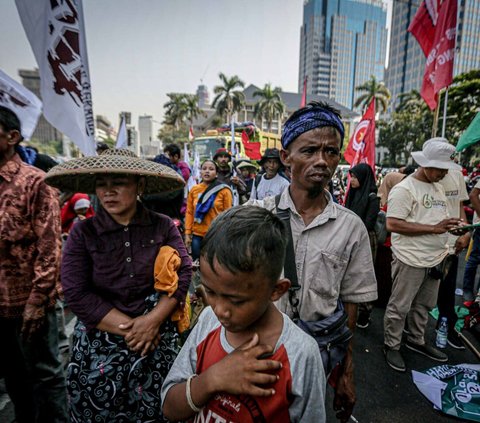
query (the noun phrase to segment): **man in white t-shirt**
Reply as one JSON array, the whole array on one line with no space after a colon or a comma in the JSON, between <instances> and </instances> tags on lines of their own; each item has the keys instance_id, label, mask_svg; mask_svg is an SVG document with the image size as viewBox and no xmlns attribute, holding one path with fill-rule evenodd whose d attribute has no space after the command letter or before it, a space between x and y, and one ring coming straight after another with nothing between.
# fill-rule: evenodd
<instances>
[{"instance_id":1,"label":"man in white t-shirt","mask_svg":"<svg viewBox=\"0 0 480 423\"><path fill-rule=\"evenodd\" d=\"M268 197L274 197L282 193L290 184L286 177L281 175L279 171L281 167L280 154L279 150L275 148L267 148L259 163L266 172L257 176L254 182L251 193L250 200L262 200Z\"/></svg>"},{"instance_id":2,"label":"man in white t-shirt","mask_svg":"<svg viewBox=\"0 0 480 423\"><path fill-rule=\"evenodd\" d=\"M448 360L446 354L425 343L424 334L428 319L428 312L436 305L439 283L442 276L441 264L449 253L447 232L459 226L461 220L457 218L450 218L447 209L447 200L443 186L437 182L445 177L449 169L462 170L452 159L456 148L442 139L434 138L424 143L422 152L412 152L412 157L420 167L416 172L403 180L391 190L388 199L387 228L392 234L392 276L393 282L391 295L386 310L384 320L384 351L388 365L397 371L406 372L406 366L400 351L403 328L407 317L409 332L406 345L408 349L424 355L436 361L444 362Z\"/></svg>"}]
</instances>

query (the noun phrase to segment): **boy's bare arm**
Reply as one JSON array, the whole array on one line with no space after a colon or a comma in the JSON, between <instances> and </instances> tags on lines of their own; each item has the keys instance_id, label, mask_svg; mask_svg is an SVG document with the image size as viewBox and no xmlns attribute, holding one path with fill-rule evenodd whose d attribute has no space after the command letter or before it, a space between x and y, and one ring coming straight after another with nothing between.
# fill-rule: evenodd
<instances>
[{"instance_id":1,"label":"boy's bare arm","mask_svg":"<svg viewBox=\"0 0 480 423\"><path fill-rule=\"evenodd\" d=\"M216 392L225 392L236 395L244 394L255 396L272 396L275 392L272 388L266 389L258 385L274 384L278 379L278 375L266 373L281 369L281 362L257 358L263 355L273 353L273 347L266 345L258 345L259 339L256 333L253 338L191 381L191 397L194 404L200 408L206 404ZM163 407L163 412L166 418L172 421L185 420L191 417L196 413L189 406L186 395L186 381L172 387L167 393Z\"/></svg>"}]
</instances>

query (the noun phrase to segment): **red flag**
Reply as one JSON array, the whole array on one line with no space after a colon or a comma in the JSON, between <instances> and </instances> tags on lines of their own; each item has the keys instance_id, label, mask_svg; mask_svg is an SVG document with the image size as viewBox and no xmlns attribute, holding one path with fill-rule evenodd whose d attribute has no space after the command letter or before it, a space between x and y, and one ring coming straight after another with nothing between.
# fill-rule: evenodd
<instances>
[{"instance_id":1,"label":"red flag","mask_svg":"<svg viewBox=\"0 0 480 423\"><path fill-rule=\"evenodd\" d=\"M362 118L358 125L357 125L344 154L345 160L350 164L351 168L360 163L367 163L372 169L375 175L375 98L373 98Z\"/></svg>"},{"instance_id":2,"label":"red flag","mask_svg":"<svg viewBox=\"0 0 480 423\"><path fill-rule=\"evenodd\" d=\"M244 145L246 155L251 159L254 160L260 160L262 156L260 151L261 143L259 142L251 142L250 143L248 134L244 131L242 131L241 137L243 145Z\"/></svg>"},{"instance_id":3,"label":"red flag","mask_svg":"<svg viewBox=\"0 0 480 423\"><path fill-rule=\"evenodd\" d=\"M301 100L300 108L302 108L306 106L307 98L307 87L308 75L306 75L304 80L302 97Z\"/></svg>"},{"instance_id":4,"label":"red flag","mask_svg":"<svg viewBox=\"0 0 480 423\"><path fill-rule=\"evenodd\" d=\"M428 56L432 48L434 41L436 28L438 17L438 12L440 8L440 0L424 0L421 4L413 20L408 29L417 40L426 57Z\"/></svg>"},{"instance_id":5,"label":"red flag","mask_svg":"<svg viewBox=\"0 0 480 423\"><path fill-rule=\"evenodd\" d=\"M431 50L428 55L425 67L425 71L421 91L421 95L429 107L433 110L437 107L438 99L438 92L443 88L447 87L452 83L455 49L456 28L457 6L457 0L443 0L439 10L438 19L436 27L435 36Z\"/></svg>"},{"instance_id":6,"label":"red flag","mask_svg":"<svg viewBox=\"0 0 480 423\"><path fill-rule=\"evenodd\" d=\"M189 141L193 141L195 138L193 130L193 128L194 127L190 126L189 131L189 136L188 134Z\"/></svg>"}]
</instances>

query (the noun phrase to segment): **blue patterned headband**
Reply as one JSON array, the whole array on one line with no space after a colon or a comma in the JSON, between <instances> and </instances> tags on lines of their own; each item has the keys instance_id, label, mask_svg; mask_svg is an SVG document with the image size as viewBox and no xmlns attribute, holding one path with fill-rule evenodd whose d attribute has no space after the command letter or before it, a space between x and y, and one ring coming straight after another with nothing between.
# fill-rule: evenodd
<instances>
[{"instance_id":1,"label":"blue patterned headband","mask_svg":"<svg viewBox=\"0 0 480 423\"><path fill-rule=\"evenodd\" d=\"M297 111L297 115L289 118L286 122L283 128L281 140L282 146L285 149L298 137L302 134L310 130L317 128L329 126L339 130L341 143L343 143L344 133L344 125L336 114L326 109L316 106L308 106Z\"/></svg>"}]
</instances>

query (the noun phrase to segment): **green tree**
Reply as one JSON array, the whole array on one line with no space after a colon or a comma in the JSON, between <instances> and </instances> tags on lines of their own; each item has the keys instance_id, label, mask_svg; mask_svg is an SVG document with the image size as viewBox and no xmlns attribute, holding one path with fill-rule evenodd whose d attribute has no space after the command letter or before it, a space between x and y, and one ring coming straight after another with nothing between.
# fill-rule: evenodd
<instances>
[{"instance_id":1,"label":"green tree","mask_svg":"<svg viewBox=\"0 0 480 423\"><path fill-rule=\"evenodd\" d=\"M178 127L173 126L175 125L164 124L160 129L158 133L158 139L162 141L164 146L165 145L173 143L182 146L186 142L188 142L188 129L185 123L181 123Z\"/></svg>"},{"instance_id":2,"label":"green tree","mask_svg":"<svg viewBox=\"0 0 480 423\"><path fill-rule=\"evenodd\" d=\"M409 158L412 151L420 150L424 142L430 138L433 121L433 115L427 107L421 107L421 111L416 109L421 105L414 103L410 103L402 108L398 108L399 111L393 113L388 120L381 120L376 123L379 130L379 138L378 142L379 146L385 147L389 150L388 159L388 163L383 163L391 166L395 166Z\"/></svg>"},{"instance_id":3,"label":"green tree","mask_svg":"<svg viewBox=\"0 0 480 423\"><path fill-rule=\"evenodd\" d=\"M242 110L245 102L245 97L243 91L239 88L244 88L245 84L239 77L235 75L229 78L225 74L221 73L219 75L222 85L214 86L214 92L215 96L212 103L212 107L216 109L217 114L223 117L229 122L235 112Z\"/></svg>"},{"instance_id":4,"label":"green tree","mask_svg":"<svg viewBox=\"0 0 480 423\"><path fill-rule=\"evenodd\" d=\"M254 107L254 113L255 117L263 118L267 121L268 127L268 131L271 132L272 122L276 117L281 122L284 112L285 114L286 107L281 97L281 88L279 87L272 88L271 83L265 84L264 89L257 90L253 93L253 97L257 97L259 98Z\"/></svg>"},{"instance_id":5,"label":"green tree","mask_svg":"<svg viewBox=\"0 0 480 423\"><path fill-rule=\"evenodd\" d=\"M165 110L164 123L167 125L173 125L177 130L184 121L188 114L188 110L186 98L186 94L168 93L167 96L169 99L163 106Z\"/></svg>"},{"instance_id":6,"label":"green tree","mask_svg":"<svg viewBox=\"0 0 480 423\"><path fill-rule=\"evenodd\" d=\"M37 139L31 139L24 142L25 146L30 146L36 149L40 153L48 155L52 157L55 157L63 154L63 145L62 141L54 141L54 140L46 142L42 142Z\"/></svg>"},{"instance_id":7,"label":"green tree","mask_svg":"<svg viewBox=\"0 0 480 423\"><path fill-rule=\"evenodd\" d=\"M403 93L398 96L399 104L396 109L396 112L408 111L411 112L423 113L427 111L428 107L425 102L422 98L418 90L413 90L408 93Z\"/></svg>"},{"instance_id":8,"label":"green tree","mask_svg":"<svg viewBox=\"0 0 480 423\"><path fill-rule=\"evenodd\" d=\"M452 84L449 88L447 107L446 136L451 142L457 143L458 139L463 132L469 125L476 115L480 110L480 70L476 69L466 73L461 74L455 77ZM442 95L440 105L439 131L441 134L443 106L445 95Z\"/></svg>"},{"instance_id":9,"label":"green tree","mask_svg":"<svg viewBox=\"0 0 480 423\"><path fill-rule=\"evenodd\" d=\"M193 121L200 116L206 116L206 114L203 110L199 108L198 103L199 100L197 95L192 95L188 94L184 96L185 108L185 117L191 126L193 125Z\"/></svg>"},{"instance_id":10,"label":"green tree","mask_svg":"<svg viewBox=\"0 0 480 423\"><path fill-rule=\"evenodd\" d=\"M359 107L360 105L363 113L370 103L373 98L375 98L375 111L382 113L386 112L391 95L390 91L388 89L383 82L378 82L375 76L373 74L370 79L363 84L356 87L355 90L362 93L355 102L354 107Z\"/></svg>"}]
</instances>

